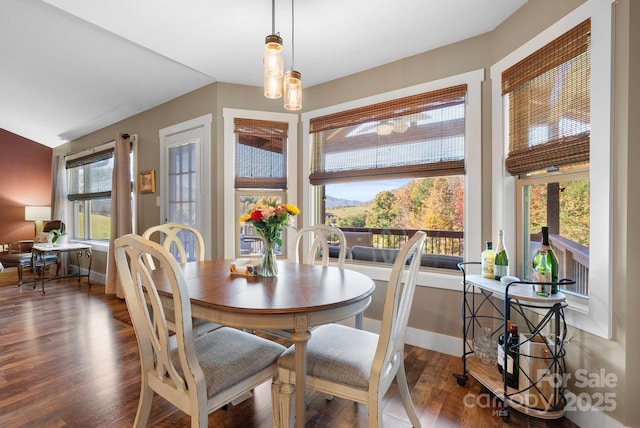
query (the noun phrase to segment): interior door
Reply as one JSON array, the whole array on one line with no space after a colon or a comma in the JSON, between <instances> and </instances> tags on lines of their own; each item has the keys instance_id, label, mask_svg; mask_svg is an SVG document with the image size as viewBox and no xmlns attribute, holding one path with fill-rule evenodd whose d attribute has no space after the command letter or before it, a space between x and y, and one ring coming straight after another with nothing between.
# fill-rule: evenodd
<instances>
[{"instance_id":1,"label":"interior door","mask_svg":"<svg viewBox=\"0 0 640 428\"><path fill-rule=\"evenodd\" d=\"M207 194L209 172L204 169L205 163L202 159L208 159L208 146L206 125L161 135L161 170L159 175L161 184L160 201L161 222L172 222L189 225L198 229L204 237L205 245L205 253L208 259L211 253L210 224L210 199ZM193 260L195 256L195 243L186 233L183 241L189 260Z\"/></svg>"}]
</instances>

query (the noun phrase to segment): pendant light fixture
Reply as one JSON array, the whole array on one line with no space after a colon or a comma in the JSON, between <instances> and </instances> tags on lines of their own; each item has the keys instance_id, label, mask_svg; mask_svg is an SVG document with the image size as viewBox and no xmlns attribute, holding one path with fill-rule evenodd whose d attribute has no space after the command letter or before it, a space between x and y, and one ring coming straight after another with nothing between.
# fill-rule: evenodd
<instances>
[{"instance_id":1,"label":"pendant light fixture","mask_svg":"<svg viewBox=\"0 0 640 428\"><path fill-rule=\"evenodd\" d=\"M288 110L300 110L302 107L302 92L301 73L295 70L294 69L294 0L292 0L292 8L291 6L292 16L291 20L292 26L292 35L291 33L292 41L292 64L291 68L284 76L284 108Z\"/></svg>"},{"instance_id":2,"label":"pendant light fixture","mask_svg":"<svg viewBox=\"0 0 640 428\"><path fill-rule=\"evenodd\" d=\"M266 37L264 55L264 96L271 99L276 99L282 97L282 86L284 70L284 63L282 55L283 42L281 37L275 31L275 0L272 0L272 33Z\"/></svg>"}]
</instances>

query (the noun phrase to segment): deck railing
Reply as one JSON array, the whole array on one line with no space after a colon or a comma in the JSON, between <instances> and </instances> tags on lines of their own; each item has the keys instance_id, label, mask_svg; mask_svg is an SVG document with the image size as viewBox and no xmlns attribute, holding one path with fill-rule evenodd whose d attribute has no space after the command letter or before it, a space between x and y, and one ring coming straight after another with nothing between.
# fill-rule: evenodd
<instances>
[{"instance_id":1,"label":"deck railing","mask_svg":"<svg viewBox=\"0 0 640 428\"><path fill-rule=\"evenodd\" d=\"M464 232L458 231L422 230L427 233L424 252L431 254L436 254L462 256L464 253ZM344 232L368 232L372 234L373 245L378 248L388 248L397 249L401 247L418 231L415 229L398 229L376 228L346 227L339 227Z\"/></svg>"},{"instance_id":2,"label":"deck railing","mask_svg":"<svg viewBox=\"0 0 640 428\"><path fill-rule=\"evenodd\" d=\"M424 230L428 236L426 237L424 253L429 254L435 254L461 256L464 254L464 232L458 231ZM353 232L370 233L372 237L372 243L374 247L389 249L400 249L415 233L417 229L398 229L376 228L346 227L339 227L344 232ZM243 243L243 254L261 254L262 248L262 242L255 232L255 228L248 224L244 226Z\"/></svg>"},{"instance_id":3,"label":"deck railing","mask_svg":"<svg viewBox=\"0 0 640 428\"><path fill-rule=\"evenodd\" d=\"M572 292L583 295L588 296L589 286L588 282L589 266L589 248L568 239L559 235L549 235L550 244L558 259L560 273L564 273L564 277L570 278L575 280L575 284L566 288L566 290Z\"/></svg>"}]
</instances>

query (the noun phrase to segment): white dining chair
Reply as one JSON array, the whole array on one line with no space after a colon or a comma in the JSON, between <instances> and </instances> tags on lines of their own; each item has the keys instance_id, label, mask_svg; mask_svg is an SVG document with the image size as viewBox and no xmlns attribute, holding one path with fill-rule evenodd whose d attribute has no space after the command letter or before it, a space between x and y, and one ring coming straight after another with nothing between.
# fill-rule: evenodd
<instances>
[{"instance_id":1,"label":"white dining chair","mask_svg":"<svg viewBox=\"0 0 640 428\"><path fill-rule=\"evenodd\" d=\"M404 340L418 272L426 234L419 230L401 249L392 269L387 289L379 335L338 324L323 325L314 329L307 344L307 361L306 384L307 388L368 405L369 428L382 426L382 400L395 377L402 402L410 420L414 427L421 426L410 396L404 365ZM294 422L295 362L293 345L279 358L277 378L273 388L274 426L291 427Z\"/></svg>"},{"instance_id":2,"label":"white dining chair","mask_svg":"<svg viewBox=\"0 0 640 428\"><path fill-rule=\"evenodd\" d=\"M177 252L176 257L181 264L190 261L183 240L189 241L193 242L194 248L194 254L193 261L201 261L205 259L204 239L201 234L196 228L189 225L170 222L150 227L142 233L142 238L151 239L157 235L158 241L163 247L174 254ZM151 260L151 266L153 266L153 260Z\"/></svg>"},{"instance_id":3,"label":"white dining chair","mask_svg":"<svg viewBox=\"0 0 640 428\"><path fill-rule=\"evenodd\" d=\"M194 248L194 261L201 261L205 260L204 240L200 232L195 228L189 225L170 222L150 227L141 234L143 238L148 239L157 238L161 245L170 252L175 255L180 264L190 261L183 240L193 242ZM193 318L192 320L194 333L196 336L220 327L219 324L209 322L201 319ZM175 317L170 307L166 308L165 312L171 330L175 332ZM152 257L148 256L148 265L155 270L155 264Z\"/></svg>"},{"instance_id":4,"label":"white dining chair","mask_svg":"<svg viewBox=\"0 0 640 428\"><path fill-rule=\"evenodd\" d=\"M299 263L303 260L307 264L317 264L319 261L322 266L328 266L330 261L330 249L329 242L335 243L338 248L337 257L335 261L338 268L343 268L346 256L346 242L344 233L339 228L323 224L318 224L299 229L296 233L292 255L292 261ZM301 252L304 239L310 239L309 251L306 258L301 257Z\"/></svg>"},{"instance_id":5,"label":"white dining chair","mask_svg":"<svg viewBox=\"0 0 640 428\"><path fill-rule=\"evenodd\" d=\"M195 339L191 326L191 305L184 276L175 258L163 247L138 235L129 234L115 240L116 264L138 343L141 363L141 392L134 427L145 427L148 421L155 392L184 412L191 415L191 427L207 427L208 414L244 395L257 386L273 378L276 371L276 360L285 349L282 345L236 329L222 327ZM171 285L173 310L176 315L176 341L172 342L163 306L151 274L155 270L148 264L149 256L153 257L167 282Z\"/></svg>"},{"instance_id":6,"label":"white dining chair","mask_svg":"<svg viewBox=\"0 0 640 428\"><path fill-rule=\"evenodd\" d=\"M335 242L338 251L335 264L341 269L344 267L346 256L346 242L344 234L339 228L321 224L309 226L297 230L294 240L294 245L289 257L289 260L296 263L313 264L319 264L323 266L328 266L330 261L330 251L329 242ZM270 334L287 339L291 338L292 330L266 330ZM362 329L363 321L363 312L356 315L355 322L356 328ZM304 239L309 239L309 250L306 257L302 255L303 247L306 244Z\"/></svg>"},{"instance_id":7,"label":"white dining chair","mask_svg":"<svg viewBox=\"0 0 640 428\"><path fill-rule=\"evenodd\" d=\"M342 269L345 264L347 249L345 234L339 228L323 224L319 224L302 228L297 231L294 242L293 261L298 263L302 262L308 264L320 264L328 267L330 260L331 249L328 242L334 242L333 248L337 247L337 256L335 259L336 266ZM310 239L310 244L309 251L306 258L301 257L302 247L306 238ZM364 311L355 316L355 327L359 329L363 329L363 319Z\"/></svg>"}]
</instances>

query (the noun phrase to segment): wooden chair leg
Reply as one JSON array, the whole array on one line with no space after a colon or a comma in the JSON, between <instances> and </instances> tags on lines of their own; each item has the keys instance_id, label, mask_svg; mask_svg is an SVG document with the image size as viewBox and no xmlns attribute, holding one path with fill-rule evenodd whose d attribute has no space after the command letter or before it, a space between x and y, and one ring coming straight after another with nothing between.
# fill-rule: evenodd
<instances>
[{"instance_id":1,"label":"wooden chair leg","mask_svg":"<svg viewBox=\"0 0 640 428\"><path fill-rule=\"evenodd\" d=\"M280 392L281 384L275 377L271 385L272 407L272 423L274 428L280 428L281 424L280 419L281 419L280 410L280 406L279 404L281 399Z\"/></svg>"},{"instance_id":2,"label":"wooden chair leg","mask_svg":"<svg viewBox=\"0 0 640 428\"><path fill-rule=\"evenodd\" d=\"M295 415L295 389L294 385L286 383L280 384L280 397L277 403L279 409L278 414L280 422L280 427L284 428L293 427L295 426L295 417L304 418L306 415Z\"/></svg>"},{"instance_id":3,"label":"wooden chair leg","mask_svg":"<svg viewBox=\"0 0 640 428\"><path fill-rule=\"evenodd\" d=\"M414 428L415 427L421 427L420 422L415 410L413 403L411 398L403 362L400 366L396 375L396 379L398 384L398 387L402 402L408 416Z\"/></svg>"},{"instance_id":4,"label":"wooden chair leg","mask_svg":"<svg viewBox=\"0 0 640 428\"><path fill-rule=\"evenodd\" d=\"M143 382L142 385L137 413L134 423L134 427L146 427L149 419L152 403L154 393L152 389Z\"/></svg>"}]
</instances>

